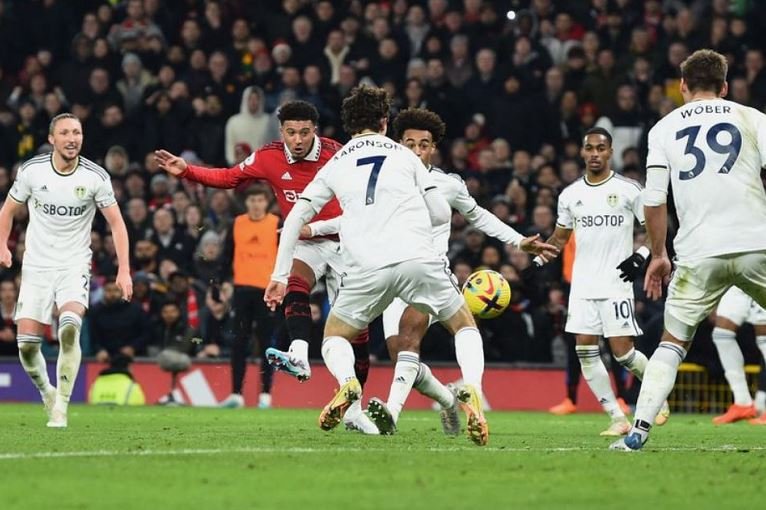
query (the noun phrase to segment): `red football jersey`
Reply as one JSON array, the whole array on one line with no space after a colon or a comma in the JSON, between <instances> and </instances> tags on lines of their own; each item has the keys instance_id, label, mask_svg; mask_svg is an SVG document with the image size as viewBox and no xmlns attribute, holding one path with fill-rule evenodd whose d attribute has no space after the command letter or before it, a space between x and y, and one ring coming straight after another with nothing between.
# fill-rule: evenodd
<instances>
[{"instance_id":1,"label":"red football jersey","mask_svg":"<svg viewBox=\"0 0 766 510\"><path fill-rule=\"evenodd\" d=\"M279 204L282 214L286 216L307 186L313 179L316 174L343 145L331 139L316 137L310 153L302 160L295 160L282 141L276 141L266 145L252 153L242 163L226 169L218 168L211 168L189 165L181 177L210 187L230 189L249 179L258 179L266 181L270 184ZM343 214L337 199L333 198L314 218L314 220L332 219Z\"/></svg>"}]
</instances>

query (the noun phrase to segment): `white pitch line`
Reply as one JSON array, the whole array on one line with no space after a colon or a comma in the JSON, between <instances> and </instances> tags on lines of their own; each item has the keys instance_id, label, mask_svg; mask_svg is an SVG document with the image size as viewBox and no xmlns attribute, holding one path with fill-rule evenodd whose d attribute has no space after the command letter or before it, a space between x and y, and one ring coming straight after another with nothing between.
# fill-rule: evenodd
<instances>
[{"instance_id":1,"label":"white pitch line","mask_svg":"<svg viewBox=\"0 0 766 510\"><path fill-rule=\"evenodd\" d=\"M600 452L609 451L605 448L593 447L525 448L516 447L510 448L500 448L492 447L486 448L456 447L408 448L401 450L397 450L390 448L351 448L347 447L333 448L307 448L295 447L287 448L265 447L244 448L220 449L137 450L124 451L116 450L98 450L84 451L0 453L0 460L54 459L61 458L170 456L213 455L221 455L243 453L261 454L318 453L357 453L411 451L418 451L436 453L469 452L520 453L549 453ZM766 451L766 447L757 447L725 445L717 447L669 447L647 448L648 452L658 451L667 452L757 452Z\"/></svg>"}]
</instances>

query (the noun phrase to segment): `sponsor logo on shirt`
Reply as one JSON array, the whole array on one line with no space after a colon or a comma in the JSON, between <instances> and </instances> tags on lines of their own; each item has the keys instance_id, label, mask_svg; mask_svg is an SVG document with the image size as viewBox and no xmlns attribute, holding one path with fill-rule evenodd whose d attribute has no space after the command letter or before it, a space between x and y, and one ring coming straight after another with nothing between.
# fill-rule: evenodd
<instances>
[{"instance_id":1,"label":"sponsor logo on shirt","mask_svg":"<svg viewBox=\"0 0 766 510\"><path fill-rule=\"evenodd\" d=\"M587 227L621 227L625 222L625 217L621 215L600 214L602 215L589 215L575 218L575 226L580 228Z\"/></svg>"},{"instance_id":2,"label":"sponsor logo on shirt","mask_svg":"<svg viewBox=\"0 0 766 510\"><path fill-rule=\"evenodd\" d=\"M86 212L88 207L87 205L77 206L68 206L44 203L35 198L34 201L34 208L42 210L42 213L51 216L59 216L70 217L81 216Z\"/></svg>"}]
</instances>

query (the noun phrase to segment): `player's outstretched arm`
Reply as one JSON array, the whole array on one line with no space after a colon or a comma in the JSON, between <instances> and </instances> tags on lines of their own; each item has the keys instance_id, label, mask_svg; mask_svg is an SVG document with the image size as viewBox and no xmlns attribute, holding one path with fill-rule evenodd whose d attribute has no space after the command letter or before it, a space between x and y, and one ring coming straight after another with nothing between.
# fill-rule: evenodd
<instances>
[{"instance_id":1,"label":"player's outstretched arm","mask_svg":"<svg viewBox=\"0 0 766 510\"><path fill-rule=\"evenodd\" d=\"M123 219L118 205L114 204L100 209L110 227L113 237L118 260L118 273L116 279L116 283L122 292L122 295L125 300L130 301L132 297L133 287L130 271L129 248L129 240L126 226Z\"/></svg>"},{"instance_id":2,"label":"player's outstretched arm","mask_svg":"<svg viewBox=\"0 0 766 510\"><path fill-rule=\"evenodd\" d=\"M229 168L207 168L190 165L182 158L162 149L155 151L155 159L159 167L175 177L183 178L191 181L200 183L206 186L225 189L233 189L248 177L258 178L258 176L250 176L245 172L248 168L247 161Z\"/></svg>"},{"instance_id":3,"label":"player's outstretched arm","mask_svg":"<svg viewBox=\"0 0 766 510\"><path fill-rule=\"evenodd\" d=\"M572 233L572 229L568 229L560 226L557 226L550 238L546 240L545 244L554 247L559 254L567 243ZM541 252L533 261L537 266L541 266L553 259Z\"/></svg>"},{"instance_id":4,"label":"player's outstretched arm","mask_svg":"<svg viewBox=\"0 0 766 510\"><path fill-rule=\"evenodd\" d=\"M14 218L16 214L21 208L22 204L13 199L8 197L0 210L0 266L6 267L10 268L12 263L12 255L7 245Z\"/></svg>"},{"instance_id":5,"label":"player's outstretched arm","mask_svg":"<svg viewBox=\"0 0 766 510\"><path fill-rule=\"evenodd\" d=\"M287 217L282 228L275 267L269 284L264 294L264 300L273 312L285 297L287 280L291 270L295 248L302 227L316 214L316 210L310 201L301 198L297 201Z\"/></svg>"}]
</instances>

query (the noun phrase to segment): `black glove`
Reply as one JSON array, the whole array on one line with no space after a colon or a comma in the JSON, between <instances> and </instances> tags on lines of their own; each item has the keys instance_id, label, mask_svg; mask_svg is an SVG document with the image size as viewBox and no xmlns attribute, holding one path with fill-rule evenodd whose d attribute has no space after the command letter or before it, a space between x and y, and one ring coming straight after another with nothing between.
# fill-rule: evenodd
<instances>
[{"instance_id":1,"label":"black glove","mask_svg":"<svg viewBox=\"0 0 766 510\"><path fill-rule=\"evenodd\" d=\"M633 282L642 270L646 262L647 258L637 252L635 252L630 256L619 264L616 269L620 270L620 278L626 282Z\"/></svg>"}]
</instances>

